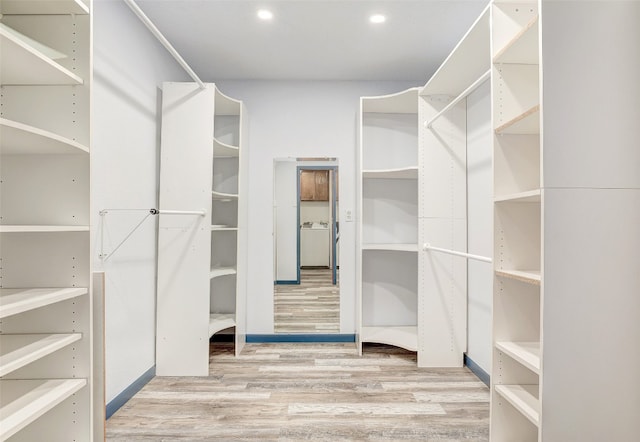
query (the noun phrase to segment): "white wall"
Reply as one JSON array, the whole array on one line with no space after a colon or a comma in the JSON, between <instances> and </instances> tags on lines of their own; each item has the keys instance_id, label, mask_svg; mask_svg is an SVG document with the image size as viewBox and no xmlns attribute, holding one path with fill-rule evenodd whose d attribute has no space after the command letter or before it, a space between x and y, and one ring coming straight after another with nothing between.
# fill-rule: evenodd
<instances>
[{"instance_id":1,"label":"white wall","mask_svg":"<svg viewBox=\"0 0 640 442\"><path fill-rule=\"evenodd\" d=\"M490 82L488 81L467 97L467 195L468 249L469 253L491 257L493 252L492 155L491 108ZM467 355L487 373L491 373L492 312L491 307L492 303L493 279L491 264L477 261L468 260L468 344Z\"/></svg>"},{"instance_id":2,"label":"white wall","mask_svg":"<svg viewBox=\"0 0 640 442\"><path fill-rule=\"evenodd\" d=\"M360 96L379 95L397 92L423 83L422 79L416 83L400 82L272 81L218 81L217 85L223 93L244 101L248 110L250 130L249 189L249 220L248 231L249 251L247 321L249 334L273 333L273 218L265 215L271 213L273 197L273 159L287 157L336 157L339 163L340 183L340 219L346 210L355 211L356 120ZM343 222L340 227L341 305L341 333L355 333L355 223Z\"/></svg>"},{"instance_id":3,"label":"white wall","mask_svg":"<svg viewBox=\"0 0 640 442\"><path fill-rule=\"evenodd\" d=\"M296 180L297 162L292 160L279 160L274 162L274 194L273 203L276 229L274 229L276 248L276 270L275 281L297 281L297 238L295 233L297 229L297 199Z\"/></svg>"},{"instance_id":4,"label":"white wall","mask_svg":"<svg viewBox=\"0 0 640 442\"><path fill-rule=\"evenodd\" d=\"M98 256L100 252L100 230L103 226L105 251L111 251L146 214L142 212L126 213L109 213L102 224L98 211L104 208L149 208L157 206L160 108L160 85L162 81L184 81L189 79L123 2L96 0L94 4L94 70L92 106L92 197L93 254L94 270L104 270L106 274L106 402L110 401L155 364L156 218L151 216L110 259L103 263Z\"/></svg>"}]
</instances>

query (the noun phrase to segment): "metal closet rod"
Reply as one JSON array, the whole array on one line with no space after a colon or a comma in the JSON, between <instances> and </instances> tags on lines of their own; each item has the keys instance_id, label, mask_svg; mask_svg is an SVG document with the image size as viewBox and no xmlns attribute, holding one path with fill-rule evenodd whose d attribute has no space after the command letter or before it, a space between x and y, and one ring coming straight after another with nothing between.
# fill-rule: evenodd
<instances>
[{"instance_id":1,"label":"metal closet rod","mask_svg":"<svg viewBox=\"0 0 640 442\"><path fill-rule=\"evenodd\" d=\"M458 103L476 89L490 77L491 70L489 69L479 78L459 95L444 108L438 113L430 120L424 123L424 127L431 129L434 122Z\"/></svg>"},{"instance_id":2,"label":"metal closet rod","mask_svg":"<svg viewBox=\"0 0 640 442\"><path fill-rule=\"evenodd\" d=\"M423 244L423 250L428 251L435 251L457 256L463 257L480 261L484 262L493 263L491 258L478 255L470 254L469 253L456 251L432 246L428 243Z\"/></svg>"},{"instance_id":3,"label":"metal closet rod","mask_svg":"<svg viewBox=\"0 0 640 442\"><path fill-rule=\"evenodd\" d=\"M163 35L134 1L135 0L123 0L129 7L159 41L190 76L198 84L201 89L205 89L205 85L195 72L191 68L171 44Z\"/></svg>"},{"instance_id":4,"label":"metal closet rod","mask_svg":"<svg viewBox=\"0 0 640 442\"><path fill-rule=\"evenodd\" d=\"M154 208L146 209L135 208L133 209L103 209L98 212L102 216L110 212L115 211L142 211L149 212L150 215L193 215L206 216L206 210L193 211L175 210L170 210L158 209Z\"/></svg>"}]
</instances>

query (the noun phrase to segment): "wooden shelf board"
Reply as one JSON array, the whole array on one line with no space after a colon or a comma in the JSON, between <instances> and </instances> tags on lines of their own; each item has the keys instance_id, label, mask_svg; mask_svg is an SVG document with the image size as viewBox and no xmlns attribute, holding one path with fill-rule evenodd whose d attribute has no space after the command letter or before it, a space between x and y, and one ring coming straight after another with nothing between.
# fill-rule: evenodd
<instances>
[{"instance_id":1,"label":"wooden shelf board","mask_svg":"<svg viewBox=\"0 0 640 442\"><path fill-rule=\"evenodd\" d=\"M383 251L391 251L414 252L418 253L418 248L417 244L411 243L406 244L390 243L384 243L376 244L370 243L362 244L362 250Z\"/></svg>"},{"instance_id":2,"label":"wooden shelf board","mask_svg":"<svg viewBox=\"0 0 640 442\"><path fill-rule=\"evenodd\" d=\"M89 232L89 226L69 226L47 225L0 225L0 233L46 233L53 232L51 233L60 232Z\"/></svg>"},{"instance_id":3,"label":"wooden shelf board","mask_svg":"<svg viewBox=\"0 0 640 442\"><path fill-rule=\"evenodd\" d=\"M14 121L0 118L0 130L3 134L0 138L0 152L3 154L80 154L89 152L89 148L77 142L45 130Z\"/></svg>"},{"instance_id":4,"label":"wooden shelf board","mask_svg":"<svg viewBox=\"0 0 640 442\"><path fill-rule=\"evenodd\" d=\"M82 333L70 333L68 334L8 334L0 335L0 377L4 376L28 364L46 356L82 338Z\"/></svg>"},{"instance_id":5,"label":"wooden shelf board","mask_svg":"<svg viewBox=\"0 0 640 442\"><path fill-rule=\"evenodd\" d=\"M236 326L235 314L210 314L209 327L209 337L213 336L216 333L228 328Z\"/></svg>"},{"instance_id":6,"label":"wooden shelf board","mask_svg":"<svg viewBox=\"0 0 640 442\"><path fill-rule=\"evenodd\" d=\"M0 65L0 78L3 85L74 85L83 84L83 80L78 76L62 66L46 55L31 46L6 29L0 27L0 49L3 59Z\"/></svg>"},{"instance_id":7,"label":"wooden shelf board","mask_svg":"<svg viewBox=\"0 0 640 442\"><path fill-rule=\"evenodd\" d=\"M417 326L364 326L361 331L361 341L363 342L378 343L392 345L412 351L417 351L418 347L417 338Z\"/></svg>"},{"instance_id":8,"label":"wooden shelf board","mask_svg":"<svg viewBox=\"0 0 640 442\"><path fill-rule=\"evenodd\" d=\"M18 432L85 386L87 383L86 379L53 379L51 380L0 380L0 387L3 393L0 397L0 440L5 440Z\"/></svg>"},{"instance_id":9,"label":"wooden shelf board","mask_svg":"<svg viewBox=\"0 0 640 442\"><path fill-rule=\"evenodd\" d=\"M88 294L88 288L43 288L21 289L14 289L2 288L0 291L0 318L6 317L52 304L80 296Z\"/></svg>"},{"instance_id":10,"label":"wooden shelf board","mask_svg":"<svg viewBox=\"0 0 640 442\"><path fill-rule=\"evenodd\" d=\"M215 200L225 201L236 200L238 199L238 194L234 194L228 193L218 192L214 190L213 192L212 190L212 198Z\"/></svg>"},{"instance_id":11,"label":"wooden shelf board","mask_svg":"<svg viewBox=\"0 0 640 442\"><path fill-rule=\"evenodd\" d=\"M408 114L414 114L418 112L418 88L414 87L397 93L382 96L366 97L361 97L362 113L385 113Z\"/></svg>"},{"instance_id":12,"label":"wooden shelf board","mask_svg":"<svg viewBox=\"0 0 640 442\"><path fill-rule=\"evenodd\" d=\"M496 269L495 272L496 276L517 280L526 283L539 286L541 282L541 274L539 270L516 270Z\"/></svg>"},{"instance_id":13,"label":"wooden shelf board","mask_svg":"<svg viewBox=\"0 0 640 442\"><path fill-rule=\"evenodd\" d=\"M489 4L442 64L421 90L420 95L424 96L433 95L448 95L453 97L457 96L484 74L491 66L490 43L490 6Z\"/></svg>"},{"instance_id":14,"label":"wooden shelf board","mask_svg":"<svg viewBox=\"0 0 640 442\"><path fill-rule=\"evenodd\" d=\"M364 179L418 179L418 166L412 166L410 167L393 169L375 170L363 170L362 175Z\"/></svg>"},{"instance_id":15,"label":"wooden shelf board","mask_svg":"<svg viewBox=\"0 0 640 442\"><path fill-rule=\"evenodd\" d=\"M214 279L215 278L229 275L233 275L237 274L237 271L235 267L223 267L221 268L215 268L210 271L210 279Z\"/></svg>"},{"instance_id":16,"label":"wooden shelf board","mask_svg":"<svg viewBox=\"0 0 640 442\"><path fill-rule=\"evenodd\" d=\"M239 147L230 145L222 142L214 138L214 157L239 157Z\"/></svg>"},{"instance_id":17,"label":"wooden shelf board","mask_svg":"<svg viewBox=\"0 0 640 442\"><path fill-rule=\"evenodd\" d=\"M495 129L495 134L539 134L540 130L539 117L540 105L538 104L519 115Z\"/></svg>"},{"instance_id":18,"label":"wooden shelf board","mask_svg":"<svg viewBox=\"0 0 640 442\"><path fill-rule=\"evenodd\" d=\"M84 15L89 14L89 7L80 0L30 0L26 1L22 0L3 0L0 4L0 13L8 15L54 15L73 14Z\"/></svg>"},{"instance_id":19,"label":"wooden shelf board","mask_svg":"<svg viewBox=\"0 0 640 442\"><path fill-rule=\"evenodd\" d=\"M212 225L211 228L212 231L237 231L238 229L237 227L233 227L224 225Z\"/></svg>"},{"instance_id":20,"label":"wooden shelf board","mask_svg":"<svg viewBox=\"0 0 640 442\"><path fill-rule=\"evenodd\" d=\"M495 385L496 392L505 399L517 410L537 427L539 426L539 414L538 385Z\"/></svg>"},{"instance_id":21,"label":"wooden shelf board","mask_svg":"<svg viewBox=\"0 0 640 442\"><path fill-rule=\"evenodd\" d=\"M538 28L539 16L537 15L529 21L521 31L517 34L493 57L493 63L533 64L538 64L539 60L538 47Z\"/></svg>"},{"instance_id":22,"label":"wooden shelf board","mask_svg":"<svg viewBox=\"0 0 640 442\"><path fill-rule=\"evenodd\" d=\"M495 344L496 349L500 350L538 375L540 371L540 342L522 342L500 341Z\"/></svg>"}]
</instances>

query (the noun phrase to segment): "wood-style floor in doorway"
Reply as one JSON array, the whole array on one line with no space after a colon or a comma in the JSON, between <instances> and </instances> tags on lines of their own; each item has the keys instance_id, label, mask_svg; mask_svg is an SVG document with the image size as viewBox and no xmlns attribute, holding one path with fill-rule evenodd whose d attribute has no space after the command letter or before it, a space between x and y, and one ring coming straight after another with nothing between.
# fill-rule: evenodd
<instances>
[{"instance_id":1,"label":"wood-style floor in doorway","mask_svg":"<svg viewBox=\"0 0 640 442\"><path fill-rule=\"evenodd\" d=\"M354 344L247 344L241 356L233 357L233 344L217 343L211 345L210 377L156 377L114 415L107 423L107 440L112 442L147 441L429 441L436 442L473 441L489 441L489 390L466 368L442 369L417 369L415 353L385 345L366 345L363 357L358 357Z\"/></svg>"},{"instance_id":2,"label":"wood-style floor in doorway","mask_svg":"<svg viewBox=\"0 0 640 442\"><path fill-rule=\"evenodd\" d=\"M340 328L340 299L339 284L332 285L332 269L301 269L301 284L282 284L274 285L274 329L276 333L338 333Z\"/></svg>"}]
</instances>

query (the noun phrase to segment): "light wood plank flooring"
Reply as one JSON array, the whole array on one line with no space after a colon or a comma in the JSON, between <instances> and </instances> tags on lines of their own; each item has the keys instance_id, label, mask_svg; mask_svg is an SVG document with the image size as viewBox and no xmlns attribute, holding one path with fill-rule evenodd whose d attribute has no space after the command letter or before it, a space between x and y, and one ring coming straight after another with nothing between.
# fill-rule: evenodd
<instances>
[{"instance_id":1,"label":"light wood plank flooring","mask_svg":"<svg viewBox=\"0 0 640 442\"><path fill-rule=\"evenodd\" d=\"M301 269L301 285L274 285L274 329L276 333L338 333L340 325L340 303L339 284L332 285L332 269Z\"/></svg>"},{"instance_id":2,"label":"light wood plank flooring","mask_svg":"<svg viewBox=\"0 0 640 442\"><path fill-rule=\"evenodd\" d=\"M488 441L489 391L468 369L417 369L415 354L395 347L379 345L366 345L363 358L358 356L354 344L248 344L239 359L233 356L233 344L212 344L210 376L197 378L157 377L148 384L107 422L107 441L113 441L407 441Z\"/></svg>"}]
</instances>

